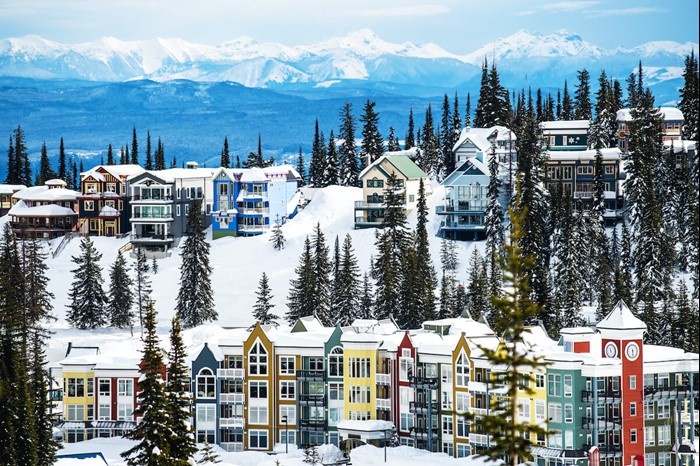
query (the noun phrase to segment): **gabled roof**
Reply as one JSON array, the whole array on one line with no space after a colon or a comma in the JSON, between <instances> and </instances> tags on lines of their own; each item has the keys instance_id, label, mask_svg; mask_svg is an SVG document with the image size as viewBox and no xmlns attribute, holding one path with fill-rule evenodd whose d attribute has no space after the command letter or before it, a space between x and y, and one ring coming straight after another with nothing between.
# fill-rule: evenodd
<instances>
[{"instance_id":1,"label":"gabled roof","mask_svg":"<svg viewBox=\"0 0 700 466\"><path fill-rule=\"evenodd\" d=\"M679 121L683 121L684 117L683 113L678 109L674 107L659 107L658 109L663 117L664 120ZM617 111L616 117L618 121L632 121L631 108L625 108Z\"/></svg>"},{"instance_id":2,"label":"gabled roof","mask_svg":"<svg viewBox=\"0 0 700 466\"><path fill-rule=\"evenodd\" d=\"M487 164L473 157L471 157L463 161L442 183L444 185L450 185L463 176L467 176L471 175L476 176L483 176L490 177L490 171Z\"/></svg>"},{"instance_id":3,"label":"gabled roof","mask_svg":"<svg viewBox=\"0 0 700 466\"><path fill-rule=\"evenodd\" d=\"M596 325L596 329L617 330L647 330L646 324L635 316L624 302L621 300L616 305L609 314Z\"/></svg>"},{"instance_id":4,"label":"gabled roof","mask_svg":"<svg viewBox=\"0 0 700 466\"><path fill-rule=\"evenodd\" d=\"M371 168L380 166L382 162L386 160L388 162L407 179L415 179L426 178L429 176L409 158L405 156L392 156L384 155L364 169L360 174L361 179Z\"/></svg>"},{"instance_id":5,"label":"gabled roof","mask_svg":"<svg viewBox=\"0 0 700 466\"><path fill-rule=\"evenodd\" d=\"M145 169L139 165L135 164L126 164L122 165L101 165L91 168L91 169L80 174L81 180L89 176L91 176L100 181L104 181L104 177L100 172L101 170L106 172L118 179L125 179L128 177L137 175L145 171Z\"/></svg>"}]
</instances>

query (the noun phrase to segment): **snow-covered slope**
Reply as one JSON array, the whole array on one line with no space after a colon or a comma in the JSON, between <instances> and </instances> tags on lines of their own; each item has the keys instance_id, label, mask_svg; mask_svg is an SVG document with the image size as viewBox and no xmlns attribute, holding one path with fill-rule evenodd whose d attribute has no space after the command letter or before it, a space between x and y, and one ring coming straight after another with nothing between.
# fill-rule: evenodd
<instances>
[{"instance_id":1,"label":"snow-covered slope","mask_svg":"<svg viewBox=\"0 0 700 466\"><path fill-rule=\"evenodd\" d=\"M698 48L697 44L662 41L648 42L637 47L606 50L564 30L551 34L544 34L522 30L463 55L454 54L433 43L417 45L410 42L398 44L382 40L370 29L362 29L341 37L329 39L316 44L291 46L270 42L260 43L249 37L240 37L215 46L191 43L181 39L155 39L125 42L109 36L94 42L71 45L50 41L34 35L0 40L0 75L48 79L54 78L105 81L122 81L147 78L157 80L188 79L202 81L217 81L232 80L249 86L264 87L274 83L324 82L333 79L369 80L421 84L435 84L437 74L443 83L457 83L471 77L486 57L501 63L534 58L554 60L575 57L582 68L598 60L614 57L633 57L637 59L662 59L663 63L651 63L655 66L679 66L685 53ZM388 72L387 62L394 72ZM449 71L449 80L444 76Z\"/></svg>"}]
</instances>

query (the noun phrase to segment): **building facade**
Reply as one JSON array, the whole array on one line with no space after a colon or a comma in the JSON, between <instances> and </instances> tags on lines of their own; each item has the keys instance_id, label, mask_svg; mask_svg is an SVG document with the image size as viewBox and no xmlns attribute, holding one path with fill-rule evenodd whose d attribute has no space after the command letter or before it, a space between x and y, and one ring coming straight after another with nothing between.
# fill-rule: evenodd
<instances>
[{"instance_id":1,"label":"building facade","mask_svg":"<svg viewBox=\"0 0 700 466\"><path fill-rule=\"evenodd\" d=\"M29 187L15 192L11 197L12 206L8 212L12 228L16 237L25 238L35 238L52 239L64 236L77 230L78 222L77 202L78 192L66 189L66 182L55 179L46 181L44 186Z\"/></svg>"},{"instance_id":2,"label":"building facade","mask_svg":"<svg viewBox=\"0 0 700 466\"><path fill-rule=\"evenodd\" d=\"M662 133L663 141L678 141L682 139L682 132L684 121L684 117L681 111L674 107L660 107L659 110L663 119L662 126ZM618 111L616 115L618 123L618 147L625 153L628 149L629 144L630 124L633 120L631 112L631 109L627 108Z\"/></svg>"},{"instance_id":3,"label":"building facade","mask_svg":"<svg viewBox=\"0 0 700 466\"><path fill-rule=\"evenodd\" d=\"M590 120L560 120L558 121L550 121L542 122L540 126L544 144L549 151L571 151L584 150L588 148L588 133L591 122Z\"/></svg>"}]
</instances>

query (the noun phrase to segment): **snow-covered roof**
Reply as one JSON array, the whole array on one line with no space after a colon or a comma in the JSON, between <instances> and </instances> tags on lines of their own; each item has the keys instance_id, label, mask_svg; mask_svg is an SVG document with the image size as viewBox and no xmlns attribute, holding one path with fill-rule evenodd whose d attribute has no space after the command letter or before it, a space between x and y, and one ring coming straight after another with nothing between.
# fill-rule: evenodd
<instances>
[{"instance_id":1,"label":"snow-covered roof","mask_svg":"<svg viewBox=\"0 0 700 466\"><path fill-rule=\"evenodd\" d=\"M141 173L129 175L129 179L133 178L142 174L143 173L149 173L167 183L172 183L177 179L200 178L211 178L215 170L211 168L173 168L169 169L155 171L151 170L147 171L145 170Z\"/></svg>"},{"instance_id":2,"label":"snow-covered roof","mask_svg":"<svg viewBox=\"0 0 700 466\"><path fill-rule=\"evenodd\" d=\"M546 155L548 159L553 161L576 160L594 160L596 156L596 150L593 149L589 150L565 151L547 151ZM603 160L617 160L621 159L622 153L620 149L615 147L616 148L604 148L600 149Z\"/></svg>"},{"instance_id":3,"label":"snow-covered roof","mask_svg":"<svg viewBox=\"0 0 700 466\"><path fill-rule=\"evenodd\" d=\"M12 184L0 184L0 194L12 194L18 191L26 188L26 186L24 185Z\"/></svg>"},{"instance_id":4,"label":"snow-covered roof","mask_svg":"<svg viewBox=\"0 0 700 466\"><path fill-rule=\"evenodd\" d=\"M607 316L598 323L596 327L597 329L616 330L646 330L647 328L646 324L635 316L624 302L621 299L615 306Z\"/></svg>"},{"instance_id":5,"label":"snow-covered roof","mask_svg":"<svg viewBox=\"0 0 700 466\"><path fill-rule=\"evenodd\" d=\"M116 209L112 207L108 206L104 206L100 211L99 213L99 217L116 217L120 215L119 211Z\"/></svg>"},{"instance_id":6,"label":"snow-covered roof","mask_svg":"<svg viewBox=\"0 0 700 466\"><path fill-rule=\"evenodd\" d=\"M241 175L240 182L260 182L269 181L269 178L261 168L254 167L243 171Z\"/></svg>"},{"instance_id":7,"label":"snow-covered roof","mask_svg":"<svg viewBox=\"0 0 700 466\"><path fill-rule=\"evenodd\" d=\"M79 193L76 191L70 190L63 188L51 188L45 185L41 186L30 187L20 190L13 194L12 198L17 200L38 201L75 201Z\"/></svg>"},{"instance_id":8,"label":"snow-covered roof","mask_svg":"<svg viewBox=\"0 0 700 466\"><path fill-rule=\"evenodd\" d=\"M384 152L384 155L393 156L403 156L408 157L412 159L415 159L417 152L417 147L413 147L411 148L402 150L394 151L388 151Z\"/></svg>"},{"instance_id":9,"label":"snow-covered roof","mask_svg":"<svg viewBox=\"0 0 700 466\"><path fill-rule=\"evenodd\" d=\"M54 204L50 204L28 207L24 201L18 201L8 212L9 215L19 217L53 217L74 216L79 215L71 209Z\"/></svg>"},{"instance_id":10,"label":"snow-covered roof","mask_svg":"<svg viewBox=\"0 0 700 466\"><path fill-rule=\"evenodd\" d=\"M428 321L423 322L423 327L430 326L449 326L449 335L458 335L463 334L467 337L479 336L494 335L493 330L485 324L466 317L456 317L454 318L450 318Z\"/></svg>"},{"instance_id":11,"label":"snow-covered roof","mask_svg":"<svg viewBox=\"0 0 700 466\"><path fill-rule=\"evenodd\" d=\"M141 173L145 171L145 169L139 165L135 164L125 164L123 165L101 165L91 168L91 169L80 174L81 180L88 176L91 176L101 181L104 181L104 177L99 170L101 169L109 173L116 178L127 178Z\"/></svg>"},{"instance_id":12,"label":"snow-covered roof","mask_svg":"<svg viewBox=\"0 0 700 466\"><path fill-rule=\"evenodd\" d=\"M395 427L393 422L381 420L343 420L338 423L337 428L345 430L351 430L368 432L375 431L390 431Z\"/></svg>"},{"instance_id":13,"label":"snow-covered roof","mask_svg":"<svg viewBox=\"0 0 700 466\"><path fill-rule=\"evenodd\" d=\"M385 154L364 169L362 171L359 176L361 178L371 169L381 165L385 160L395 167L398 172L408 179L415 179L426 178L429 176L409 158L402 156L393 156Z\"/></svg>"},{"instance_id":14,"label":"snow-covered roof","mask_svg":"<svg viewBox=\"0 0 700 466\"><path fill-rule=\"evenodd\" d=\"M587 119L582 120L565 120L549 121L545 121L540 124L542 131L546 130L583 129L588 129L590 125L591 121Z\"/></svg>"},{"instance_id":15,"label":"snow-covered roof","mask_svg":"<svg viewBox=\"0 0 700 466\"><path fill-rule=\"evenodd\" d=\"M659 107L658 109L662 115L664 120L675 121L683 121L684 117L681 111L674 107ZM630 108L625 108L617 111L616 117L618 121L632 121L631 110Z\"/></svg>"},{"instance_id":16,"label":"snow-covered roof","mask_svg":"<svg viewBox=\"0 0 700 466\"><path fill-rule=\"evenodd\" d=\"M516 135L509 128L499 125L486 128L482 128L466 127L461 130L459 138L453 147L453 151L457 150L465 141L470 140L477 148L483 152L487 151L492 146L488 139L494 136L496 141L507 141L509 140L515 142L517 139Z\"/></svg>"},{"instance_id":17,"label":"snow-covered roof","mask_svg":"<svg viewBox=\"0 0 700 466\"><path fill-rule=\"evenodd\" d=\"M280 165L274 165L264 168L263 170L266 175L286 175L288 179L301 179L301 176L294 166L287 164L282 164Z\"/></svg>"},{"instance_id":18,"label":"snow-covered roof","mask_svg":"<svg viewBox=\"0 0 700 466\"><path fill-rule=\"evenodd\" d=\"M591 334L595 333L594 330L589 327L569 327L567 328L563 328L560 330L560 334L564 335L565 334L576 335Z\"/></svg>"},{"instance_id":19,"label":"snow-covered roof","mask_svg":"<svg viewBox=\"0 0 700 466\"><path fill-rule=\"evenodd\" d=\"M63 187L67 186L67 183L63 180L55 178L45 181L45 186L56 187L56 186Z\"/></svg>"}]
</instances>

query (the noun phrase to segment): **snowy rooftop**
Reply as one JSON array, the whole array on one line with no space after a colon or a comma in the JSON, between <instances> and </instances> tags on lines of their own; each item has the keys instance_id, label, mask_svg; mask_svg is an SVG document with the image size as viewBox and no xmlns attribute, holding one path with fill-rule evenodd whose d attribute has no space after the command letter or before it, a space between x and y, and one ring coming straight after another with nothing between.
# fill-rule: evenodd
<instances>
[{"instance_id":1,"label":"snowy rooftop","mask_svg":"<svg viewBox=\"0 0 700 466\"><path fill-rule=\"evenodd\" d=\"M544 130L552 130L575 129L588 129L590 125L591 121L586 119L587 120L569 120L547 121L541 123L541 128L544 132Z\"/></svg>"},{"instance_id":2,"label":"snowy rooftop","mask_svg":"<svg viewBox=\"0 0 700 466\"><path fill-rule=\"evenodd\" d=\"M211 178L215 170L210 168L172 168L170 169L154 171L142 171L150 173L154 176L161 179L167 183L172 183L177 179L200 178ZM130 179L141 174L140 172L129 176Z\"/></svg>"},{"instance_id":3,"label":"snowy rooftop","mask_svg":"<svg viewBox=\"0 0 700 466\"><path fill-rule=\"evenodd\" d=\"M255 167L245 170L242 174L240 180L242 182L263 182L269 180L268 176L265 174L264 170L260 168Z\"/></svg>"},{"instance_id":4,"label":"snowy rooftop","mask_svg":"<svg viewBox=\"0 0 700 466\"><path fill-rule=\"evenodd\" d=\"M146 170L138 164L125 164L123 165L100 165L80 174L81 180L88 176L91 176L100 181L104 181L105 179L100 170L101 169L109 173L116 178L127 178L130 176L138 175Z\"/></svg>"},{"instance_id":5,"label":"snowy rooftop","mask_svg":"<svg viewBox=\"0 0 700 466\"><path fill-rule=\"evenodd\" d=\"M27 187L23 185L5 184L0 184L0 194L12 194L18 191L26 188Z\"/></svg>"},{"instance_id":6,"label":"snowy rooftop","mask_svg":"<svg viewBox=\"0 0 700 466\"><path fill-rule=\"evenodd\" d=\"M449 326L449 334L454 335L464 334L467 337L495 335L493 331L489 326L485 324L466 317L457 317L423 322L423 327L428 326Z\"/></svg>"},{"instance_id":7,"label":"snowy rooftop","mask_svg":"<svg viewBox=\"0 0 700 466\"><path fill-rule=\"evenodd\" d=\"M395 427L393 422L380 420L343 420L338 423L338 429L362 431L368 432L373 431L391 430Z\"/></svg>"},{"instance_id":8,"label":"snowy rooftop","mask_svg":"<svg viewBox=\"0 0 700 466\"><path fill-rule=\"evenodd\" d=\"M46 185L25 188L13 194L12 198L17 200L38 201L75 201L79 193L76 191L70 190L63 188L51 188Z\"/></svg>"},{"instance_id":9,"label":"snowy rooftop","mask_svg":"<svg viewBox=\"0 0 700 466\"><path fill-rule=\"evenodd\" d=\"M466 127L461 130L459 138L453 147L453 151L462 145L465 141L469 140L483 152L487 151L492 146L488 139L494 136L496 141L516 141L516 135L507 128L503 126L496 125L488 128L482 128Z\"/></svg>"},{"instance_id":10,"label":"snowy rooftop","mask_svg":"<svg viewBox=\"0 0 700 466\"><path fill-rule=\"evenodd\" d=\"M664 120L675 121L680 121L684 120L684 116L680 110L674 107L659 107L658 109L663 116ZM631 110L630 108L625 108L617 111L616 117L618 121L632 121Z\"/></svg>"},{"instance_id":11,"label":"snowy rooftop","mask_svg":"<svg viewBox=\"0 0 700 466\"><path fill-rule=\"evenodd\" d=\"M699 355L696 353L685 352L682 349L665 346L651 345L645 344L643 345L644 361L645 363L654 362L663 362L685 360L698 362Z\"/></svg>"},{"instance_id":12,"label":"snowy rooftop","mask_svg":"<svg viewBox=\"0 0 700 466\"><path fill-rule=\"evenodd\" d=\"M9 215L19 217L54 217L75 216L79 215L71 209L54 204L50 204L28 207L24 201L18 201L8 212Z\"/></svg>"},{"instance_id":13,"label":"snowy rooftop","mask_svg":"<svg viewBox=\"0 0 700 466\"><path fill-rule=\"evenodd\" d=\"M577 160L594 160L596 156L596 150L582 150L578 151L547 151L547 159L554 161ZM603 160L619 160L622 154L620 148L604 148L600 150Z\"/></svg>"},{"instance_id":14,"label":"snowy rooftop","mask_svg":"<svg viewBox=\"0 0 700 466\"><path fill-rule=\"evenodd\" d=\"M623 301L619 301L608 315L598 323L596 327L599 329L622 330L646 330L647 328L646 324L635 316L634 315Z\"/></svg>"}]
</instances>

